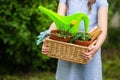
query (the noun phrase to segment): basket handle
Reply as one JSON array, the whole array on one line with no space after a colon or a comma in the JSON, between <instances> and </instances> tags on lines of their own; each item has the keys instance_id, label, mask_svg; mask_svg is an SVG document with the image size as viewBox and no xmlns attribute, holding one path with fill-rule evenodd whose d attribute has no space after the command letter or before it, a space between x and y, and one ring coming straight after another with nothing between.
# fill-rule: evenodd
<instances>
[{"instance_id":1,"label":"basket handle","mask_svg":"<svg viewBox=\"0 0 120 80\"><path fill-rule=\"evenodd\" d=\"M96 26L88 33L92 36L92 39L93 41L98 38L98 37L102 32L102 30Z\"/></svg>"}]
</instances>

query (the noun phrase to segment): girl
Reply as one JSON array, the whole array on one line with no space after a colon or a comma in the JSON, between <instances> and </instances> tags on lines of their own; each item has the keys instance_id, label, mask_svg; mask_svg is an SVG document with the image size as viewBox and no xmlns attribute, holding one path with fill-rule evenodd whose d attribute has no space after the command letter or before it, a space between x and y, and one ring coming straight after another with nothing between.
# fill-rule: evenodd
<instances>
[{"instance_id":1,"label":"girl","mask_svg":"<svg viewBox=\"0 0 120 80\"><path fill-rule=\"evenodd\" d=\"M65 16L65 15L69 15L73 14L77 12L82 12L88 15L89 19L90 19L89 30L90 30L96 26L100 27L102 29L102 33L98 38L96 45L91 45L93 46L89 47L89 52L87 53L83 52L83 58L87 60L87 59L92 58L92 60L87 64L78 64L61 60L58 60L57 72L56 73L56 80L102 80L102 73L101 56L101 46L105 40L107 33L107 24L108 8L108 4L107 0L59 0L58 11L58 13ZM42 52L47 54L49 50L48 47L43 44L42 48ZM84 30L84 23L82 22L81 21L79 30ZM56 29L54 23L52 23L49 29L50 30Z\"/></svg>"}]
</instances>

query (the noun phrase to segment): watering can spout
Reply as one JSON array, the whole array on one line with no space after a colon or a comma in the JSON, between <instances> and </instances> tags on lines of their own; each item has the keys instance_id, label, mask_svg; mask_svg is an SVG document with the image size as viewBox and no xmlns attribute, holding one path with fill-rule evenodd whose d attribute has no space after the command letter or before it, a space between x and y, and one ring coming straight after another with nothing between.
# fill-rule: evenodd
<instances>
[{"instance_id":1,"label":"watering can spout","mask_svg":"<svg viewBox=\"0 0 120 80\"><path fill-rule=\"evenodd\" d=\"M54 22L58 21L62 21L60 20L63 16L60 15L52 11L45 8L41 6L37 7L45 14L48 16L50 16L48 17L54 21Z\"/></svg>"},{"instance_id":2,"label":"watering can spout","mask_svg":"<svg viewBox=\"0 0 120 80\"><path fill-rule=\"evenodd\" d=\"M52 11L49 10L41 6L37 7L44 13L50 17L57 15L57 14Z\"/></svg>"}]
</instances>

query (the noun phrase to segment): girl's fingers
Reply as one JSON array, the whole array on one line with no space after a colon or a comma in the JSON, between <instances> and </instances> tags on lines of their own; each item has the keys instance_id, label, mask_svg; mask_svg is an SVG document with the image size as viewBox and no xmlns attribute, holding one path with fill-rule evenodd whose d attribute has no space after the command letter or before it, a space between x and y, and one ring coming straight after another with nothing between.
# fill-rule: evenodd
<instances>
[{"instance_id":1,"label":"girl's fingers","mask_svg":"<svg viewBox=\"0 0 120 80\"><path fill-rule=\"evenodd\" d=\"M45 38L43 41L42 52L44 54L48 54L49 50L49 48L46 44Z\"/></svg>"},{"instance_id":2,"label":"girl's fingers","mask_svg":"<svg viewBox=\"0 0 120 80\"><path fill-rule=\"evenodd\" d=\"M44 54L48 54L49 50L49 48L47 47L43 47L42 50L43 55Z\"/></svg>"},{"instance_id":3,"label":"girl's fingers","mask_svg":"<svg viewBox=\"0 0 120 80\"><path fill-rule=\"evenodd\" d=\"M90 53L83 52L82 57L86 60L88 60L92 58L92 54Z\"/></svg>"},{"instance_id":4,"label":"girl's fingers","mask_svg":"<svg viewBox=\"0 0 120 80\"><path fill-rule=\"evenodd\" d=\"M43 50L44 51L48 52L49 50L49 48L48 47L44 47Z\"/></svg>"},{"instance_id":5,"label":"girl's fingers","mask_svg":"<svg viewBox=\"0 0 120 80\"><path fill-rule=\"evenodd\" d=\"M90 51L94 48L94 45L90 45L88 48L89 52Z\"/></svg>"}]
</instances>

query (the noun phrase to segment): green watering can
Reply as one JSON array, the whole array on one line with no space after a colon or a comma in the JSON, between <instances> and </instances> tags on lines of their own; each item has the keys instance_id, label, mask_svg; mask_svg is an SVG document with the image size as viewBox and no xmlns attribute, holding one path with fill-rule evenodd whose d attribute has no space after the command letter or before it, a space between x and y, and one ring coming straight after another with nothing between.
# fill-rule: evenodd
<instances>
[{"instance_id":1,"label":"green watering can","mask_svg":"<svg viewBox=\"0 0 120 80\"><path fill-rule=\"evenodd\" d=\"M83 20L84 22L84 26L85 24L84 28L85 32L88 32L89 20L88 16L85 14L80 12L67 16L63 16L52 11L45 8L41 6L37 7L44 13L47 15L48 15L49 18L53 20L56 26L56 29L60 30L61 26L62 28L63 26L64 30L71 30L69 31L73 34L77 34L75 33L79 32L79 26L81 21Z\"/></svg>"}]
</instances>

